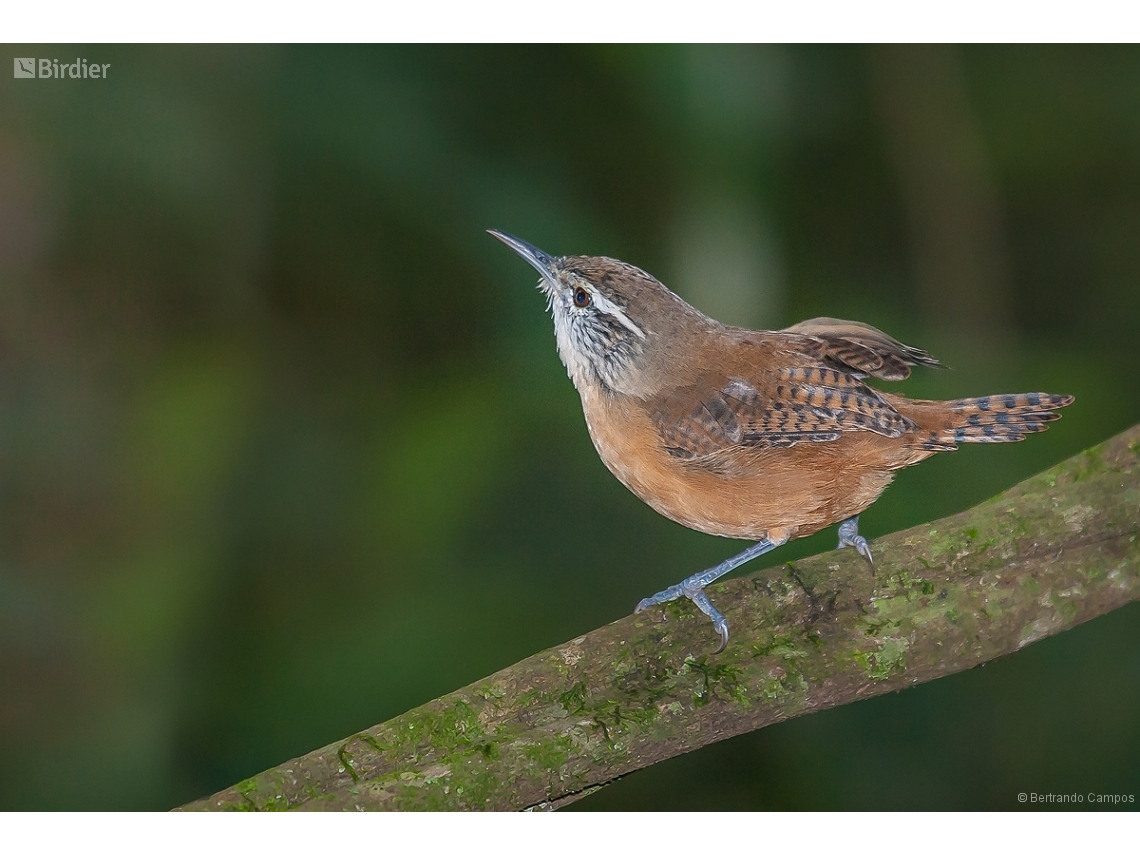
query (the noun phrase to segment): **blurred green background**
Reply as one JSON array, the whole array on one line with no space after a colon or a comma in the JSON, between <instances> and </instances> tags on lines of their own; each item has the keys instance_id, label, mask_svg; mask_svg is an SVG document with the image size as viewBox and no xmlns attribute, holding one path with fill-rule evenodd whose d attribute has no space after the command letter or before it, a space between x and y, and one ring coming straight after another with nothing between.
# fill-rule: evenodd
<instances>
[{"instance_id":1,"label":"blurred green background","mask_svg":"<svg viewBox=\"0 0 1140 855\"><path fill-rule=\"evenodd\" d=\"M1135 344L1140 337L1140 50L1135 48L561 47L146 47L15 45L6 54L111 63L108 80L0 80L0 809L160 809L173 807L394 715L625 614L642 598L742 546L688 531L647 509L604 470L587 437L577 397L558 359L534 272L483 230L500 227L556 254L607 254L639 265L720 320L769 329L821 314L865 320L940 357L953 371L921 371L899 389L931 398L1033 390L1074 393L1078 401L1050 432L1015 446L963 448L905 472L861 521L872 537L958 511L1140 420ZM1017 792L1140 792L1140 606L1133 605L980 669L765 729L637 773L574 806L578 809L1017 809ZM833 547L832 529L781 549L767 564Z\"/></svg>"}]
</instances>

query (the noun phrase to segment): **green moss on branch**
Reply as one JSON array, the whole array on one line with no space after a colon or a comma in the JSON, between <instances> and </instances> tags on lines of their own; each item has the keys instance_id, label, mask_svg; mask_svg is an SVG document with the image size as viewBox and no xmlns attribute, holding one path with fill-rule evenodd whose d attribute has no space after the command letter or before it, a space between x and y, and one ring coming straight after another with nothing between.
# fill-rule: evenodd
<instances>
[{"instance_id":1,"label":"green moss on branch","mask_svg":"<svg viewBox=\"0 0 1140 855\"><path fill-rule=\"evenodd\" d=\"M964 513L882 538L875 543L876 573L873 579L854 550L830 553L760 571L715 587L715 599L733 626L733 640L721 656L708 656L714 641L706 619L686 603L633 615L540 654L371 729L255 776L185 809L214 810L343 809L521 809L563 805L622 775L683 752L787 718L888 692L975 666L1140 598L1140 429L1139 425Z\"/></svg>"}]
</instances>

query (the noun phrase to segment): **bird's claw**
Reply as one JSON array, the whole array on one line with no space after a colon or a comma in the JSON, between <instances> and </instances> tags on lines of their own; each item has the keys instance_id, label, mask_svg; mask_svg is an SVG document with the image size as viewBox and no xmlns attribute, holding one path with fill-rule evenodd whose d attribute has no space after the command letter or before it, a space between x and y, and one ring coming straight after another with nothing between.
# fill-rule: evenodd
<instances>
[{"instance_id":1,"label":"bird's claw","mask_svg":"<svg viewBox=\"0 0 1140 855\"><path fill-rule=\"evenodd\" d=\"M643 611L650 606L665 603L683 596L691 600L701 612L710 618L720 642L713 655L721 653L726 647L730 636L727 621L721 613L712 605L703 589L692 584L683 584L663 591L654 596L642 599L635 608L635 614Z\"/></svg>"},{"instance_id":2,"label":"bird's claw","mask_svg":"<svg viewBox=\"0 0 1140 855\"><path fill-rule=\"evenodd\" d=\"M852 547L867 560L873 569L874 563L870 547L866 538L858 533L858 516L857 515L841 522L838 531L838 543L837 548Z\"/></svg>"},{"instance_id":3,"label":"bird's claw","mask_svg":"<svg viewBox=\"0 0 1140 855\"><path fill-rule=\"evenodd\" d=\"M718 647L714 652L714 655L719 654L724 651L727 645L729 637L729 631L727 622L723 617L718 621L714 620L713 625L720 638L720 643Z\"/></svg>"},{"instance_id":4,"label":"bird's claw","mask_svg":"<svg viewBox=\"0 0 1140 855\"><path fill-rule=\"evenodd\" d=\"M714 653L720 653L726 648L729 636L729 631L726 619L711 603L705 591L706 587L714 581L742 564L777 547L787 541L787 537L765 537L743 551L713 567L690 576L681 582L640 601L635 609L635 613L639 613L650 606L672 601L683 596L689 599L711 620L720 640L720 644Z\"/></svg>"}]
</instances>

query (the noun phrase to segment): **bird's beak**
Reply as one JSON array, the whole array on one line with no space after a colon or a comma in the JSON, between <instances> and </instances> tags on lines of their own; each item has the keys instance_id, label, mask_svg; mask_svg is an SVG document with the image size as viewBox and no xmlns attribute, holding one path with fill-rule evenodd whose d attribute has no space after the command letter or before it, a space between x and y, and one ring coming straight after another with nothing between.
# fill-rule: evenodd
<instances>
[{"instance_id":1,"label":"bird's beak","mask_svg":"<svg viewBox=\"0 0 1140 855\"><path fill-rule=\"evenodd\" d=\"M554 265L557 259L534 246L520 239L500 231L491 229L488 233L500 240L513 250L535 268L551 287L557 287L558 283L554 271Z\"/></svg>"}]
</instances>

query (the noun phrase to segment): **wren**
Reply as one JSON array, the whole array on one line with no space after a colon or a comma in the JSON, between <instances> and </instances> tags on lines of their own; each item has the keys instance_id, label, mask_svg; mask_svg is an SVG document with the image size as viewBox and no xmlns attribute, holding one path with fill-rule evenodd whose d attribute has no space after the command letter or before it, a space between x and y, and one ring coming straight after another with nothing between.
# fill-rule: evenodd
<instances>
[{"instance_id":1,"label":"wren","mask_svg":"<svg viewBox=\"0 0 1140 855\"><path fill-rule=\"evenodd\" d=\"M839 547L853 547L871 563L870 545L858 531L858 515L878 498L898 470L964 443L1014 442L1045 428L1074 397L1042 393L1004 394L944 401L910 399L868 387L864 379L903 380L915 365L939 366L938 360L863 323L827 318L810 319L780 331L757 331L725 325L699 312L640 268L608 257L552 256L511 235L489 231L537 269L553 318L558 352L581 398L589 435L605 466L634 494L669 519L707 534L756 541L743 552L639 602L636 611L686 596L712 621L723 651L730 636L726 619L709 600L704 587L738 566L789 541L838 523Z\"/></svg>"}]
</instances>

